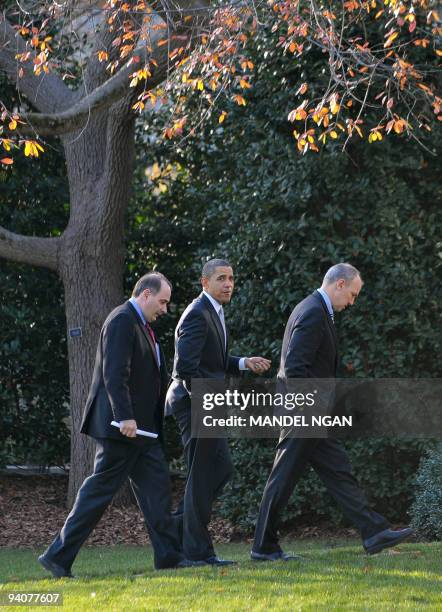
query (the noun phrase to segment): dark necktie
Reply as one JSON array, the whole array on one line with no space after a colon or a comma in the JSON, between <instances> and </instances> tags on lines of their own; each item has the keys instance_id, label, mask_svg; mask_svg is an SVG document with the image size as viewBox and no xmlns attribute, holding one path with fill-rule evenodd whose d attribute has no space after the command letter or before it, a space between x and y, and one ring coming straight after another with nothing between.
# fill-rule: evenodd
<instances>
[{"instance_id":1,"label":"dark necktie","mask_svg":"<svg viewBox=\"0 0 442 612\"><path fill-rule=\"evenodd\" d=\"M154 332L152 328L148 322L146 322L145 326L154 344L155 347L156 345L156 340Z\"/></svg>"},{"instance_id":2,"label":"dark necktie","mask_svg":"<svg viewBox=\"0 0 442 612\"><path fill-rule=\"evenodd\" d=\"M161 360L157 346L156 339L154 332L149 322L146 322L145 326L153 342L154 347L155 351L155 354L158 365L160 367Z\"/></svg>"}]
</instances>

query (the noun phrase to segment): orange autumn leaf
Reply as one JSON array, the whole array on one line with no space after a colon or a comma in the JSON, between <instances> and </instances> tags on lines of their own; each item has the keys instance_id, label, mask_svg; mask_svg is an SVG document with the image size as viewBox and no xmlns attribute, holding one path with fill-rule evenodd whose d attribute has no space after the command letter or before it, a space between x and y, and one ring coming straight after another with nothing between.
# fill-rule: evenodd
<instances>
[{"instance_id":1,"label":"orange autumn leaf","mask_svg":"<svg viewBox=\"0 0 442 612\"><path fill-rule=\"evenodd\" d=\"M344 7L350 12L352 12L358 9L359 7L359 3L355 0L349 0L345 2L344 3Z\"/></svg>"},{"instance_id":2,"label":"orange autumn leaf","mask_svg":"<svg viewBox=\"0 0 442 612\"><path fill-rule=\"evenodd\" d=\"M234 98L235 102L239 105L243 105L244 106L246 105L246 101L243 97L239 95L235 95Z\"/></svg>"}]
</instances>

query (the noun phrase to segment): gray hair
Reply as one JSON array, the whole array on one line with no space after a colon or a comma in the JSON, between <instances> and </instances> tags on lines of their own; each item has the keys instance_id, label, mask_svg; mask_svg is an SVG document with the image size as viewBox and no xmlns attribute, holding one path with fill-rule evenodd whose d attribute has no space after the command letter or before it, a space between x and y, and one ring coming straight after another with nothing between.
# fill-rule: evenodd
<instances>
[{"instance_id":1,"label":"gray hair","mask_svg":"<svg viewBox=\"0 0 442 612\"><path fill-rule=\"evenodd\" d=\"M135 285L132 293L132 297L138 297L144 290L148 289L155 295L160 291L162 283L163 282L167 283L172 290L172 284L162 273L154 271L155 272L150 272L144 275L139 279Z\"/></svg>"},{"instance_id":2,"label":"gray hair","mask_svg":"<svg viewBox=\"0 0 442 612\"><path fill-rule=\"evenodd\" d=\"M202 269L202 277L210 278L215 272L217 267L231 267L230 263L226 260L220 259L211 259L205 263Z\"/></svg>"},{"instance_id":3,"label":"gray hair","mask_svg":"<svg viewBox=\"0 0 442 612\"><path fill-rule=\"evenodd\" d=\"M359 270L350 264L342 262L334 265L328 269L324 277L323 281L323 285L329 285L339 280L340 279L344 279L346 283L350 282L358 276L362 279Z\"/></svg>"}]
</instances>

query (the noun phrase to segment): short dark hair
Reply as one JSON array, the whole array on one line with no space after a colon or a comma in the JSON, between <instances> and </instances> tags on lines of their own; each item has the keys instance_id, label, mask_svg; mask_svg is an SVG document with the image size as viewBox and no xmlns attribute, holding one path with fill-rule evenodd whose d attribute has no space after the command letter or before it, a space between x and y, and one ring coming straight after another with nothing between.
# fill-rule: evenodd
<instances>
[{"instance_id":1,"label":"short dark hair","mask_svg":"<svg viewBox=\"0 0 442 612\"><path fill-rule=\"evenodd\" d=\"M155 272L150 272L144 275L137 281L135 285L132 293L132 297L137 297L146 289L150 289L153 294L157 294L161 288L162 282L166 282L172 290L172 284L162 273L154 271Z\"/></svg>"},{"instance_id":2,"label":"short dark hair","mask_svg":"<svg viewBox=\"0 0 442 612\"><path fill-rule=\"evenodd\" d=\"M210 278L214 274L217 267L231 267L231 264L227 260L221 259L211 259L205 263L202 269L202 277Z\"/></svg>"}]
</instances>

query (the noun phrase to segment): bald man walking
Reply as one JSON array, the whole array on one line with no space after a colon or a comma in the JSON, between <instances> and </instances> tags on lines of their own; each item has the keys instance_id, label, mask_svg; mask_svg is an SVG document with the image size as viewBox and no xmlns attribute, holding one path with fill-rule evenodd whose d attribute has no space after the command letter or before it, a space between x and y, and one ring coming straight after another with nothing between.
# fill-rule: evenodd
<instances>
[{"instance_id":1,"label":"bald man walking","mask_svg":"<svg viewBox=\"0 0 442 612\"><path fill-rule=\"evenodd\" d=\"M403 541L413 533L410 528L394 531L386 519L370 508L367 500L352 473L349 458L342 443L335 439L289 438L283 430L279 441L273 467L264 490L258 516L251 558L257 561L288 561L300 557L284 553L279 544L277 531L279 518L291 495L297 482L309 464L313 467L329 492L360 533L366 553L373 554ZM363 283L359 271L349 263L340 263L330 268L325 276L321 287L297 305L290 316L284 335L278 380L284 385L288 379L330 379L336 377L338 362L338 344L334 321L334 311L339 312L354 304L362 288Z\"/></svg>"}]
</instances>

